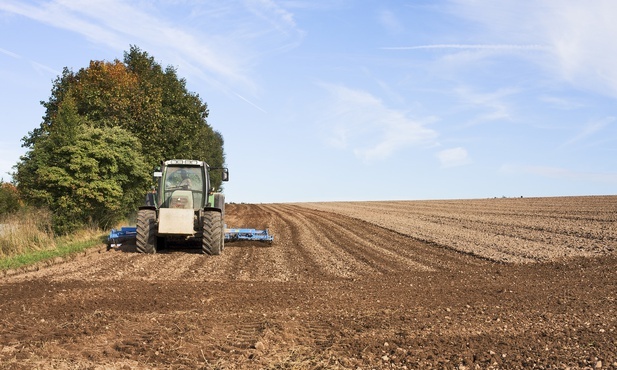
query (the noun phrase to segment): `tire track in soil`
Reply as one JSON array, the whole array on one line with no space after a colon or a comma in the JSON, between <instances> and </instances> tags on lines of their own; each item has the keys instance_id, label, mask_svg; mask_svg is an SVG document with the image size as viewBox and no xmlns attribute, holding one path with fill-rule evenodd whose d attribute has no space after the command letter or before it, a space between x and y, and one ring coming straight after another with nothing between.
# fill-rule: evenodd
<instances>
[{"instance_id":1,"label":"tire track in soil","mask_svg":"<svg viewBox=\"0 0 617 370\"><path fill-rule=\"evenodd\" d=\"M325 211L308 210L301 210L318 218L322 218L329 221L333 227L325 228L327 230L343 233L345 240L354 241L355 245L351 248L349 243L344 243L340 247L345 248L362 260L369 261L379 267L382 272L397 272L411 270L425 271L448 270L460 270L462 266L472 265L476 267L485 264L485 262L469 255L460 254L436 245L431 245L408 236L365 221ZM363 233L356 233L349 230L361 230Z\"/></svg>"},{"instance_id":2,"label":"tire track in soil","mask_svg":"<svg viewBox=\"0 0 617 370\"><path fill-rule=\"evenodd\" d=\"M412 270L418 271L453 270L457 271L471 267L476 268L487 263L481 259L434 245L430 245L394 231L343 215L290 205L277 205L276 212L281 212L281 217L288 222L292 222L296 219L302 219L308 231L315 235L319 235L328 240L328 247L340 251L336 257L347 265L355 266L354 272L355 276L407 271ZM305 249L310 248L305 243L297 245Z\"/></svg>"},{"instance_id":3,"label":"tire track in soil","mask_svg":"<svg viewBox=\"0 0 617 370\"><path fill-rule=\"evenodd\" d=\"M356 270L361 267L356 261L352 259L342 250L336 247L335 243L328 239L324 239L323 231L326 228L320 228L314 223L306 219L303 214L295 213L291 210L287 209L285 205L279 205L276 211L279 217L285 221L292 231L292 244L286 243L287 250L297 250L303 258L294 262L302 264L308 263L311 267L302 272L302 276L303 280L309 279L313 280L317 278L325 280L329 279L344 278L353 278L357 276Z\"/></svg>"},{"instance_id":4,"label":"tire track in soil","mask_svg":"<svg viewBox=\"0 0 617 370\"><path fill-rule=\"evenodd\" d=\"M236 247L241 249L236 252L237 256L234 260L234 264L231 266L231 270L229 272L232 280L251 280L251 264L255 264L257 267L262 265L261 258L255 257L255 248L249 247ZM230 248L226 248L227 250Z\"/></svg>"},{"instance_id":5,"label":"tire track in soil","mask_svg":"<svg viewBox=\"0 0 617 370\"><path fill-rule=\"evenodd\" d=\"M156 258L151 258L153 266L145 267L150 271L157 271L151 277L157 280L167 280L169 281L190 279L194 276L190 272L189 267L193 261L204 257L197 252L184 250L176 251L167 250L162 253L157 253Z\"/></svg>"},{"instance_id":6,"label":"tire track in soil","mask_svg":"<svg viewBox=\"0 0 617 370\"><path fill-rule=\"evenodd\" d=\"M188 270L193 273L185 278L194 281L208 282L225 281L232 281L237 280L237 272L247 264L246 257L246 251L241 251L226 242L224 250L220 256L213 256L197 255L195 260L190 263Z\"/></svg>"},{"instance_id":7,"label":"tire track in soil","mask_svg":"<svg viewBox=\"0 0 617 370\"><path fill-rule=\"evenodd\" d=\"M313 221L304 213L298 213L291 210L286 210L285 216L294 223L301 229L301 243L298 247L305 249L312 259L321 267L322 273L324 278L346 278L344 279L356 278L367 273L366 265L359 260L353 257L344 249L340 248L340 243L346 240L341 235L331 236L331 225L320 219L318 222Z\"/></svg>"},{"instance_id":8,"label":"tire track in soil","mask_svg":"<svg viewBox=\"0 0 617 370\"><path fill-rule=\"evenodd\" d=\"M488 232L466 228L457 224L449 225L441 220L434 222L430 221L423 215L414 217L412 212L398 212L394 209L389 208L383 204L357 205L353 203L337 203L331 204L323 203L302 205L320 211L328 211L354 218L356 218L392 231L435 245L440 245L457 252L495 261L508 261L517 260L521 262L533 262L533 259L515 255L507 247L499 237Z\"/></svg>"},{"instance_id":9,"label":"tire track in soil","mask_svg":"<svg viewBox=\"0 0 617 370\"><path fill-rule=\"evenodd\" d=\"M347 240L352 241L354 244L344 244L340 247L347 249L350 254L371 266L380 273L385 273L402 271L407 270L430 271L436 271L433 267L403 255L402 251L409 247L410 239L405 239L382 229L371 227L355 221L352 222L340 216L323 212L323 218L328 220L335 228L329 229L330 233L333 230L341 230ZM362 229L362 235L350 230ZM384 241L385 238L392 247L388 247Z\"/></svg>"},{"instance_id":10,"label":"tire track in soil","mask_svg":"<svg viewBox=\"0 0 617 370\"><path fill-rule=\"evenodd\" d=\"M258 342L263 341L265 333L272 324L267 321L258 320L254 317L243 317L239 321L237 317L233 320L226 320L212 329L213 337L225 337L225 340L217 346L223 351L226 352L233 350L245 350L255 348Z\"/></svg>"},{"instance_id":11,"label":"tire track in soil","mask_svg":"<svg viewBox=\"0 0 617 370\"><path fill-rule=\"evenodd\" d=\"M303 229L294 222L288 218L287 214L278 207L269 205L265 206L261 206L266 212L272 215L272 223L271 231L275 239L272 248L276 250L279 256L278 260L285 266L283 270L288 274L284 280L306 281L323 275L322 268L303 245L302 238ZM254 220L249 219L244 222L249 223Z\"/></svg>"},{"instance_id":12,"label":"tire track in soil","mask_svg":"<svg viewBox=\"0 0 617 370\"><path fill-rule=\"evenodd\" d=\"M286 210L289 218L293 215L298 218L300 213L313 234L317 234L321 233L322 240L327 241L327 245L332 249L340 249L341 252L334 255L334 258L342 262L354 271L354 277L375 273L382 274L393 270L384 261L384 257L377 254L370 250L370 243L368 246L365 239L357 233L351 232L358 226L348 223L344 223L335 221L324 212L300 212L295 206L282 206L281 208Z\"/></svg>"}]
</instances>

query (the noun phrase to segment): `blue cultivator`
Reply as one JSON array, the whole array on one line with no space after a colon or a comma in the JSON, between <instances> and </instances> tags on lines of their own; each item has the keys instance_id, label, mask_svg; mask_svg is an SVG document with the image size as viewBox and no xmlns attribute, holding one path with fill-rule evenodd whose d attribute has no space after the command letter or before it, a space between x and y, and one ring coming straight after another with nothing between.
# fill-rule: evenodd
<instances>
[{"instance_id":1,"label":"blue cultivator","mask_svg":"<svg viewBox=\"0 0 617 370\"><path fill-rule=\"evenodd\" d=\"M226 228L224 237L226 242L241 241L262 241L272 243L273 241L273 236L269 234L268 229L262 230L243 228ZM112 229L108 238L108 247L118 246L125 242L130 241L134 243L136 238L137 228L125 226L118 230Z\"/></svg>"},{"instance_id":2,"label":"blue cultivator","mask_svg":"<svg viewBox=\"0 0 617 370\"><path fill-rule=\"evenodd\" d=\"M273 237L268 233L268 229L262 230L251 229L245 228L225 228L225 241L263 241L271 243L273 241Z\"/></svg>"},{"instance_id":3,"label":"blue cultivator","mask_svg":"<svg viewBox=\"0 0 617 370\"><path fill-rule=\"evenodd\" d=\"M110 247L119 245L127 241L134 241L136 237L136 227L123 227L119 230L113 229L112 230L109 235L108 240L108 246Z\"/></svg>"}]
</instances>

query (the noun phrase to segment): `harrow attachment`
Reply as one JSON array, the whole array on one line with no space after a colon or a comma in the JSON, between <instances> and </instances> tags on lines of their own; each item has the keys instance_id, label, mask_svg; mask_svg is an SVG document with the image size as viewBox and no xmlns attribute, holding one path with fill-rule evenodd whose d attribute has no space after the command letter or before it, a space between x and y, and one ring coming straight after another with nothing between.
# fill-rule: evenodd
<instances>
[{"instance_id":1,"label":"harrow attachment","mask_svg":"<svg viewBox=\"0 0 617 370\"><path fill-rule=\"evenodd\" d=\"M239 241L262 241L272 243L274 238L271 234L270 236L268 229L261 230L246 228L225 228L224 238L226 242ZM109 248L120 245L125 242L129 241L134 242L136 238L137 228L133 226L124 226L119 229L112 229L108 237L108 246Z\"/></svg>"},{"instance_id":2,"label":"harrow attachment","mask_svg":"<svg viewBox=\"0 0 617 370\"><path fill-rule=\"evenodd\" d=\"M267 242L272 243L273 239L273 236L269 234L268 229L262 230L251 229L245 228L225 228L225 241L263 241Z\"/></svg>"},{"instance_id":3,"label":"harrow attachment","mask_svg":"<svg viewBox=\"0 0 617 370\"><path fill-rule=\"evenodd\" d=\"M121 244L127 241L135 241L137 232L135 227L128 227L124 226L120 230L112 229L108 237L108 247L116 246Z\"/></svg>"}]
</instances>

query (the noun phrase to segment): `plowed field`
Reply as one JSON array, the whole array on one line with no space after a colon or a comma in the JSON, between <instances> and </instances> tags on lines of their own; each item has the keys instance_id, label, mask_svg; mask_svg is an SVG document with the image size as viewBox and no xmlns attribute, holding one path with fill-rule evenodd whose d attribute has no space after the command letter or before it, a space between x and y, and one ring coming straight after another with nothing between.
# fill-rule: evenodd
<instances>
[{"instance_id":1,"label":"plowed field","mask_svg":"<svg viewBox=\"0 0 617 370\"><path fill-rule=\"evenodd\" d=\"M154 255L135 254L133 244L109 250L103 245L73 258L0 275L0 368L16 369L49 368L67 369L148 368L177 369L270 369L511 368L617 368L617 196L585 197L439 201L273 204L228 204L225 222L231 227L269 228L275 239L272 245L255 242L228 243L221 256L205 256L186 246L173 246Z\"/></svg>"}]
</instances>

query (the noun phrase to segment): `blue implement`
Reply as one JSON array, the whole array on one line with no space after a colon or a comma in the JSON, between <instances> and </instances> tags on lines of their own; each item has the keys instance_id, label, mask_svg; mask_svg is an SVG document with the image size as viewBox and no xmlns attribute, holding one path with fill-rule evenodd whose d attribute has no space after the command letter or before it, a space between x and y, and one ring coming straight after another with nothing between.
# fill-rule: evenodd
<instances>
[{"instance_id":1,"label":"blue implement","mask_svg":"<svg viewBox=\"0 0 617 370\"><path fill-rule=\"evenodd\" d=\"M108 240L108 246L118 245L126 241L131 240L135 240L137 232L137 227L128 227L124 226L120 230L112 229L109 235Z\"/></svg>"},{"instance_id":2,"label":"blue implement","mask_svg":"<svg viewBox=\"0 0 617 370\"><path fill-rule=\"evenodd\" d=\"M236 241L258 241L273 242L274 237L270 235L268 229L262 230L247 228L225 228L224 239L229 242ZM108 244L110 247L119 245L124 242L128 241L132 241L136 239L137 227L131 226L124 226L119 229L112 229L108 237Z\"/></svg>"},{"instance_id":3,"label":"blue implement","mask_svg":"<svg viewBox=\"0 0 617 370\"><path fill-rule=\"evenodd\" d=\"M239 241L243 240L252 241L261 241L272 242L274 238L269 234L268 229L262 230L251 229L245 228L225 228L225 241Z\"/></svg>"}]
</instances>

